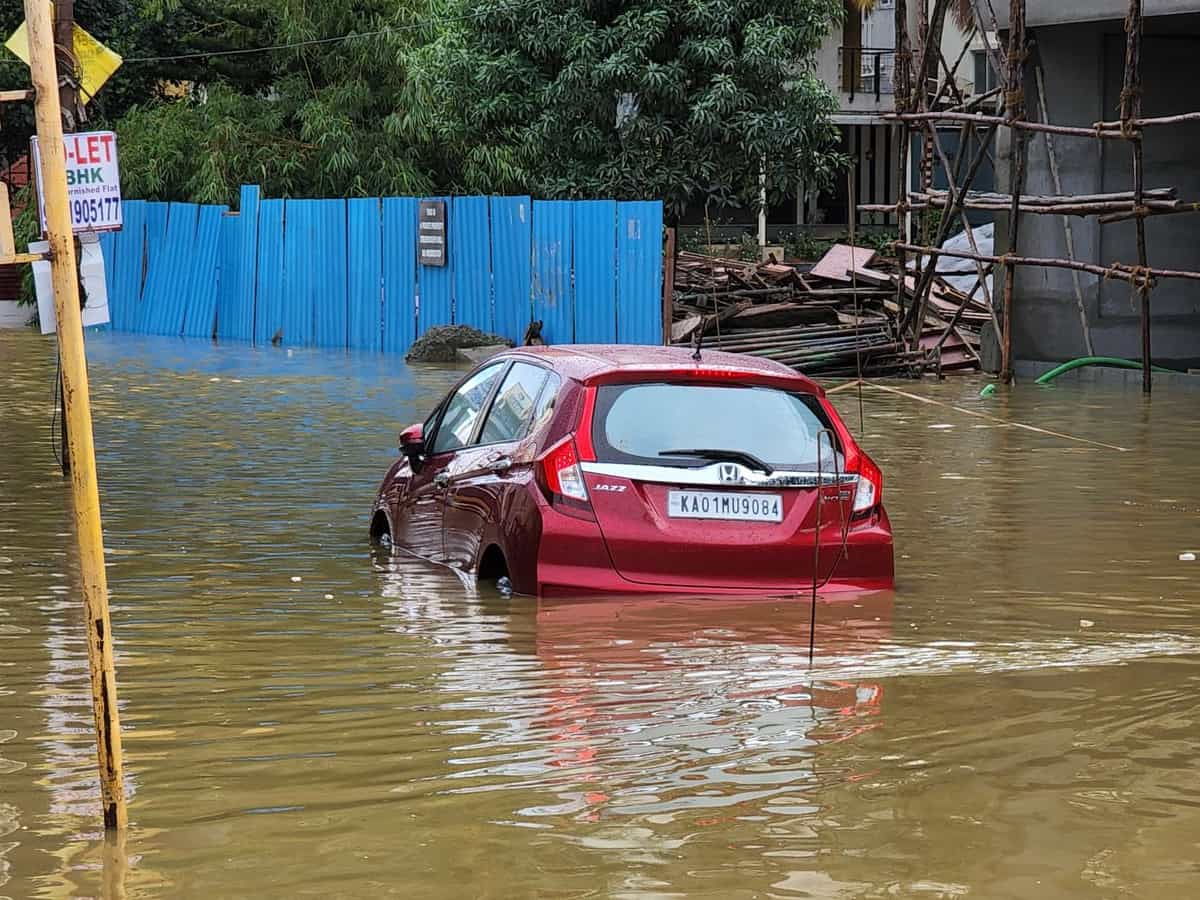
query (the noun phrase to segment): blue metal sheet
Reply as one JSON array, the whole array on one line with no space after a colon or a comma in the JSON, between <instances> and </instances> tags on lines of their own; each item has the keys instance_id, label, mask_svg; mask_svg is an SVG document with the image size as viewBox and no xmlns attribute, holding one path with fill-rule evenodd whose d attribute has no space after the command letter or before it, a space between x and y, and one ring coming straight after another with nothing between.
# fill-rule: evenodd
<instances>
[{"instance_id":1,"label":"blue metal sheet","mask_svg":"<svg viewBox=\"0 0 1200 900\"><path fill-rule=\"evenodd\" d=\"M382 287L382 228L380 200L376 198L359 198L347 200L348 238L348 342L350 347L379 352L382 347L383 292Z\"/></svg>"},{"instance_id":2,"label":"blue metal sheet","mask_svg":"<svg viewBox=\"0 0 1200 900\"><path fill-rule=\"evenodd\" d=\"M309 264L319 237L319 221L315 205L320 201L287 199L284 213L281 334L282 343L291 346L307 346L313 342L314 298L310 288L313 271Z\"/></svg>"},{"instance_id":3,"label":"blue metal sheet","mask_svg":"<svg viewBox=\"0 0 1200 900\"><path fill-rule=\"evenodd\" d=\"M389 197L382 200L383 235L383 276L384 312L383 351L391 353L405 353L415 340L416 320L416 258L418 201L414 198Z\"/></svg>"},{"instance_id":4,"label":"blue metal sheet","mask_svg":"<svg viewBox=\"0 0 1200 900\"><path fill-rule=\"evenodd\" d=\"M574 318L571 276L572 246L572 201L533 201L533 274L532 278L533 318L542 321L542 335L549 344L574 343Z\"/></svg>"},{"instance_id":5,"label":"blue metal sheet","mask_svg":"<svg viewBox=\"0 0 1200 900\"><path fill-rule=\"evenodd\" d=\"M311 344L324 347L345 348L348 342L347 261L347 216L345 199L311 201L311 213L314 229L312 240L305 242L304 257L308 275L304 289L310 294L313 311Z\"/></svg>"},{"instance_id":6,"label":"blue metal sheet","mask_svg":"<svg viewBox=\"0 0 1200 900\"><path fill-rule=\"evenodd\" d=\"M532 230L531 201L529 197L490 197L491 239L491 265L494 295L494 332L515 342L521 341L531 316L531 262Z\"/></svg>"},{"instance_id":7,"label":"blue metal sheet","mask_svg":"<svg viewBox=\"0 0 1200 900\"><path fill-rule=\"evenodd\" d=\"M196 204L172 203L169 207L165 233L160 241L153 243L148 239L148 258L146 282L143 292L143 316L140 329L142 333L179 336L182 331L186 308L190 299L190 274L195 245L199 208Z\"/></svg>"},{"instance_id":8,"label":"blue metal sheet","mask_svg":"<svg viewBox=\"0 0 1200 900\"><path fill-rule=\"evenodd\" d=\"M451 244L447 249L447 265L441 266L417 265L418 317L418 333L423 334L429 327L453 323L453 269L456 264L456 250ZM425 200L439 200L446 203L447 229L453 228L453 212L450 197L430 197Z\"/></svg>"},{"instance_id":9,"label":"blue metal sheet","mask_svg":"<svg viewBox=\"0 0 1200 900\"><path fill-rule=\"evenodd\" d=\"M105 273L105 282L107 291L110 296L114 291L116 271L116 246L117 232L101 232L98 236L98 241L103 261ZM110 327L116 331L116 325L112 320L114 313L111 300L109 305Z\"/></svg>"},{"instance_id":10,"label":"blue metal sheet","mask_svg":"<svg viewBox=\"0 0 1200 900\"><path fill-rule=\"evenodd\" d=\"M144 202L145 219L143 261L136 315L130 325L130 330L139 333L146 333L151 314L147 299L152 267L157 266L162 257L162 250L166 235L169 204L158 202Z\"/></svg>"},{"instance_id":11,"label":"blue metal sheet","mask_svg":"<svg viewBox=\"0 0 1200 900\"><path fill-rule=\"evenodd\" d=\"M258 209L258 228L255 287L254 328L254 343L262 345L269 343L274 335L283 327L283 284L284 262L283 253L284 221L284 199L261 200Z\"/></svg>"},{"instance_id":12,"label":"blue metal sheet","mask_svg":"<svg viewBox=\"0 0 1200 900\"><path fill-rule=\"evenodd\" d=\"M491 297L489 210L488 197L455 197L449 217L449 253L454 282L454 321L491 333L494 324Z\"/></svg>"},{"instance_id":13,"label":"blue metal sheet","mask_svg":"<svg viewBox=\"0 0 1200 900\"><path fill-rule=\"evenodd\" d=\"M123 228L113 235L114 256L115 260L113 272L109 277L109 295L110 315L114 330L125 331L135 330L139 315L145 242L146 214L146 203L142 201L127 201L123 208Z\"/></svg>"},{"instance_id":14,"label":"blue metal sheet","mask_svg":"<svg viewBox=\"0 0 1200 900\"><path fill-rule=\"evenodd\" d=\"M260 193L258 186L241 186L238 216L225 219L221 263L221 281L217 307L217 333L219 339L251 341L255 338L255 300Z\"/></svg>"},{"instance_id":15,"label":"blue metal sheet","mask_svg":"<svg viewBox=\"0 0 1200 900\"><path fill-rule=\"evenodd\" d=\"M574 336L577 343L615 343L617 338L616 278L617 264L617 202L599 200L595 201L577 201L573 205Z\"/></svg>"},{"instance_id":16,"label":"blue metal sheet","mask_svg":"<svg viewBox=\"0 0 1200 900\"><path fill-rule=\"evenodd\" d=\"M218 278L223 220L228 207L221 205L205 205L200 208L191 266L189 298L182 326L183 336L213 338L215 331L216 309L218 293Z\"/></svg>"},{"instance_id":17,"label":"blue metal sheet","mask_svg":"<svg viewBox=\"0 0 1200 900\"><path fill-rule=\"evenodd\" d=\"M662 204L658 201L637 201L618 203L617 340L622 343L659 345L663 340L662 301Z\"/></svg>"}]
</instances>

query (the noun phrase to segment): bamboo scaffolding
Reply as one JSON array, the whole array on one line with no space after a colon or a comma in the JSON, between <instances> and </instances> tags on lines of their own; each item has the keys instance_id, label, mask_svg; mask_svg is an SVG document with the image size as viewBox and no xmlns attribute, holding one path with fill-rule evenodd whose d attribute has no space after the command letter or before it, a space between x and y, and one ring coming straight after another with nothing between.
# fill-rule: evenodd
<instances>
[{"instance_id":1,"label":"bamboo scaffolding","mask_svg":"<svg viewBox=\"0 0 1200 900\"><path fill-rule=\"evenodd\" d=\"M1003 84L973 98L964 98L954 81L963 54L950 66L941 51L941 33L948 2L935 0L927 18L919 15L916 68L905 0L896 0L896 110L886 118L900 126L904 136L922 131L922 177L919 189L909 190L908 138L900 138L898 198L894 204L864 204L856 207L863 212L895 213L902 224L902 237L893 245L903 274L907 254L916 254L915 281L896 279L896 304L901 313L901 338L913 352L919 345L926 307L938 273L938 257L974 260L979 281L961 309L982 289L992 314L1002 352L1001 374L1011 380L1015 270L1021 266L1071 270L1084 341L1090 348L1090 336L1079 273L1126 282L1140 303L1144 391L1152 389L1151 292L1160 278L1200 281L1199 271L1151 267L1144 222L1147 218L1200 212L1200 201L1179 199L1174 188L1146 188L1143 129L1200 122L1200 112L1157 117L1142 117L1142 40L1144 12L1142 0L1130 0L1125 21L1126 49L1118 120L1097 122L1090 128L1051 124L1040 63L1034 68L1041 122L1026 118L1025 90L1030 49L1025 30L1025 0L1010 0L1006 47L988 36L1001 33L990 0L973 2L974 32L982 36L985 50ZM1053 136L1127 142L1132 150L1132 191L1098 194L1063 194ZM1095 218L1099 226L1134 220L1136 225L1136 262L1101 264L1077 260L1068 217ZM1017 252L1022 214L1062 216L1068 258L1027 256ZM1008 193L971 190L992 137L1002 127L1010 137ZM1023 194L1027 163L1027 143L1031 134L1043 134L1052 170L1054 196ZM983 254L976 245L966 211L1006 212L1007 253ZM937 234L913 241L910 217L914 211L939 210L943 217ZM1002 322L985 286L985 266L1003 268ZM951 222L961 222L972 248L968 252L943 248ZM953 162L943 148L938 125L959 124L961 140ZM959 312L930 351L912 354L923 368L933 364L940 345L954 332ZM935 153L948 179L948 190L933 190L926 175ZM970 155L963 150L977 129L982 132L982 152ZM985 114L976 110L1002 96L1003 114Z\"/></svg>"},{"instance_id":2,"label":"bamboo scaffolding","mask_svg":"<svg viewBox=\"0 0 1200 900\"><path fill-rule=\"evenodd\" d=\"M1125 26L1127 39L1123 90L1121 94L1121 130L1132 143L1133 154L1132 171L1134 193L1133 208L1135 214L1138 267L1144 271L1148 266L1145 226L1145 218L1140 212L1144 204L1144 149L1142 132L1134 127L1133 122L1141 116L1141 58L1142 0L1131 0ZM1150 296L1152 285L1147 279L1143 279L1134 286L1140 295L1143 379L1143 393L1150 395L1152 387L1151 340L1150 327Z\"/></svg>"},{"instance_id":3,"label":"bamboo scaffolding","mask_svg":"<svg viewBox=\"0 0 1200 900\"><path fill-rule=\"evenodd\" d=\"M1106 128L1086 128L1028 121L1010 122L1006 117L977 113L957 112L949 110L939 110L910 113L900 113L884 114L883 119L904 122L942 121L951 122L968 122L977 126L996 125L1003 125L1025 131L1091 139L1128 140L1118 129Z\"/></svg>"}]
</instances>

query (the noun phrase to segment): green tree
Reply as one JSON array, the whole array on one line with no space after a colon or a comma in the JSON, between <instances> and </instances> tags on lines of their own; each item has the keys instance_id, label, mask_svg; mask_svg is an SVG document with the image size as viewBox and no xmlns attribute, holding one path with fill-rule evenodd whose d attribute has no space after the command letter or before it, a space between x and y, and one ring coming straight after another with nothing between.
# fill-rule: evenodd
<instances>
[{"instance_id":1,"label":"green tree","mask_svg":"<svg viewBox=\"0 0 1200 900\"><path fill-rule=\"evenodd\" d=\"M100 41L124 57L136 57L181 53L181 36L201 31L203 23L189 8L178 7L151 17L138 0L77 0L74 7L76 22ZM88 106L89 121L83 127L98 129L111 128L135 105L148 103L164 96L164 87L172 82L189 81L201 76L204 66L200 60L182 60L151 65L130 64L122 65ZM35 129L30 104L5 104L0 112L4 117L0 131L0 157L14 162L28 151L28 139ZM0 90L27 89L30 85L29 69L6 49L0 49ZM24 20L23 3L0 4L0 42L4 41Z\"/></svg>"},{"instance_id":2,"label":"green tree","mask_svg":"<svg viewBox=\"0 0 1200 900\"><path fill-rule=\"evenodd\" d=\"M558 197L662 197L673 214L692 203L756 206L763 184L771 201L794 190L798 178L816 184L830 179L842 159L832 150L838 134L830 120L837 103L813 72L815 54L843 7L835 0L479 0L461 26L456 48L445 56L440 102L443 139L462 149L457 186L472 191L518 190Z\"/></svg>"},{"instance_id":3,"label":"green tree","mask_svg":"<svg viewBox=\"0 0 1200 900\"><path fill-rule=\"evenodd\" d=\"M246 54L204 56L193 76L191 94L184 100L153 99L130 110L121 121L123 172L130 195L209 202L232 202L241 183L258 183L272 196L325 196L429 193L444 180L448 156L419 117L411 115L409 67L424 47L437 40L437 24L446 14L442 0L362 0L353 4L299 2L295 0L156 0L155 10L167 16L185 10L199 23L197 29L179 36L176 53L227 53L231 50L250 50Z\"/></svg>"}]
</instances>

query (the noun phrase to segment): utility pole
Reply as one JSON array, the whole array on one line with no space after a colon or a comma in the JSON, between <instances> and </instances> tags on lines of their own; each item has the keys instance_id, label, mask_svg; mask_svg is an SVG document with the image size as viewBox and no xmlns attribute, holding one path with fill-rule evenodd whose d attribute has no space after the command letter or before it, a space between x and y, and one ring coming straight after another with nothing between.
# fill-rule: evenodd
<instances>
[{"instance_id":1,"label":"utility pole","mask_svg":"<svg viewBox=\"0 0 1200 900\"><path fill-rule=\"evenodd\" d=\"M48 0L24 0L29 46L42 181L42 191L56 310L66 423L69 427L69 449L74 513L88 642L88 652L104 825L110 831L123 831L127 824L117 693L87 372L83 338L75 246L68 200L62 115L54 48L55 44Z\"/></svg>"},{"instance_id":2,"label":"utility pole","mask_svg":"<svg viewBox=\"0 0 1200 900\"><path fill-rule=\"evenodd\" d=\"M74 0L59 0L55 6L54 31L55 54L59 73L58 86L62 123L64 133L75 132L81 106L76 75L76 62L74 54ZM61 372L58 383L61 429L59 455L63 475L70 475L71 462L68 450L69 440L69 427L67 422L65 396Z\"/></svg>"}]
</instances>

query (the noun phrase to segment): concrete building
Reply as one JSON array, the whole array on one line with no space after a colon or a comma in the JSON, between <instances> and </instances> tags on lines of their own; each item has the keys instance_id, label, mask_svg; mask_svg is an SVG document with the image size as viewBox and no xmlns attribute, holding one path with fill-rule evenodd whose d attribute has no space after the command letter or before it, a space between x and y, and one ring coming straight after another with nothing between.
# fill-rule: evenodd
<instances>
[{"instance_id":1,"label":"concrete building","mask_svg":"<svg viewBox=\"0 0 1200 900\"><path fill-rule=\"evenodd\" d=\"M1048 120L1057 124L1090 127L1097 121L1117 119L1124 69L1126 0L1027 0L1027 26L1036 46L1024 88L1031 116L1035 115L1038 87L1033 72L1038 62L1043 67ZM1200 1L1144 0L1145 21L1142 57L1143 115L1153 117L1200 111L1200 82L1191 71L1200 54ZM1073 276L1066 270L1023 268L1017 272L1012 350L1017 361L1059 361L1086 354ZM1153 361L1174 368L1200 367L1200 283L1162 279L1152 294ZM1135 359L1141 356L1139 304L1126 283L1080 274L1083 303L1096 354ZM1053 141L1065 194L1087 194L1132 190L1132 150L1126 142L1057 137ZM1200 200L1200 122L1145 130L1145 187L1175 187L1184 201ZM1154 267L1200 270L1200 216L1178 215L1147 219L1148 262ZM1103 264L1138 261L1133 221L1103 226L1095 219L1071 219L1076 259ZM1019 249L1030 256L1068 257L1061 217L1024 215L1021 222ZM1026 194L1055 194L1045 138L1030 136ZM998 189L1007 191L1008 134L1002 132L998 148ZM1004 216L997 218L997 252L1006 252Z\"/></svg>"}]
</instances>

